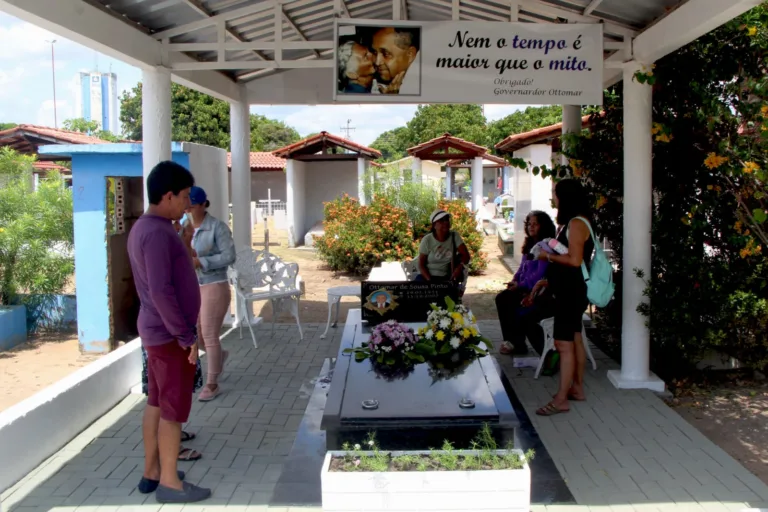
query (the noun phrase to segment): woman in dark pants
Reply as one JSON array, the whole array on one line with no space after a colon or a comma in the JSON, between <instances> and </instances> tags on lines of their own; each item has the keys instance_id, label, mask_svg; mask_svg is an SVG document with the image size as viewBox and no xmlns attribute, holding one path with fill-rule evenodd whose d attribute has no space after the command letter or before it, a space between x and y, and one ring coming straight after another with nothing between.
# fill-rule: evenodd
<instances>
[{"instance_id":1,"label":"woman in dark pants","mask_svg":"<svg viewBox=\"0 0 768 512\"><path fill-rule=\"evenodd\" d=\"M555 345L560 357L560 380L558 392L550 402L536 411L538 415L547 416L568 412L570 408L568 400L585 401L585 393L583 382L586 360L586 353L582 336L582 317L588 305L587 289L581 269L582 262L590 263L594 249L594 245L590 233L591 211L586 194L578 180L567 179L557 183L555 190L555 203L558 209L557 222L560 227L556 239L568 249L566 254L543 253L538 257L550 263L547 273L547 281L538 283L534 289L547 285L555 300L554 323L554 333Z\"/></svg>"},{"instance_id":2,"label":"woman in dark pants","mask_svg":"<svg viewBox=\"0 0 768 512\"><path fill-rule=\"evenodd\" d=\"M543 350L543 333L537 322L552 315L550 300L548 296L531 297L533 303L526 308L521 303L531 292L537 282L544 278L548 262L534 259L530 252L537 243L547 238L555 238L555 226L549 215L541 211L532 211L526 217L524 226L526 236L522 249L522 259L521 264L507 288L496 296L495 300L504 342L499 350L501 354L525 355L529 352L525 341L527 336L538 351Z\"/></svg>"}]
</instances>

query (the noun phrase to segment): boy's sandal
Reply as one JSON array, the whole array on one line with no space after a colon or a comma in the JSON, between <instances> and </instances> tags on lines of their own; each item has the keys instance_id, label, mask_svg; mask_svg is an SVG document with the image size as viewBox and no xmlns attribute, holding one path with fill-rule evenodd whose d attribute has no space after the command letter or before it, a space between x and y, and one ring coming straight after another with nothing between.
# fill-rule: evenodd
<instances>
[{"instance_id":1,"label":"boy's sandal","mask_svg":"<svg viewBox=\"0 0 768 512\"><path fill-rule=\"evenodd\" d=\"M546 406L542 407L536 411L536 414L540 416L550 416L569 412L569 409L560 409L555 406L553 402L549 402Z\"/></svg>"},{"instance_id":2,"label":"boy's sandal","mask_svg":"<svg viewBox=\"0 0 768 512\"><path fill-rule=\"evenodd\" d=\"M188 442L195 439L196 438L196 434L187 432L182 430L181 435L181 442Z\"/></svg>"},{"instance_id":3,"label":"boy's sandal","mask_svg":"<svg viewBox=\"0 0 768 512\"><path fill-rule=\"evenodd\" d=\"M202 459L202 454L192 449L186 448L181 445L178 457L178 461L196 461Z\"/></svg>"}]
</instances>

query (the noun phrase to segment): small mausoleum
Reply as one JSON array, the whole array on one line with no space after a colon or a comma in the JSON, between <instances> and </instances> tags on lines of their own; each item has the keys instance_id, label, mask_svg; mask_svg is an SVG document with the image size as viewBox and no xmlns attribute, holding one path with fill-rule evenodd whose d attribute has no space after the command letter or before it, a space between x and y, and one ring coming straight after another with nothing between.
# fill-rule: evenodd
<instances>
[{"instance_id":1,"label":"small mausoleum","mask_svg":"<svg viewBox=\"0 0 768 512\"><path fill-rule=\"evenodd\" d=\"M81 353L107 353L123 341L129 341L137 337L136 327L139 305L127 252L127 239L133 224L145 210L142 143L52 145L39 147L39 153L48 157L72 159L76 289L78 335ZM227 155L225 150L196 144L173 142L172 147L172 160L191 170L197 184L206 190L211 204L209 212L220 219L229 219L229 193L227 185Z\"/></svg>"},{"instance_id":2,"label":"small mausoleum","mask_svg":"<svg viewBox=\"0 0 768 512\"><path fill-rule=\"evenodd\" d=\"M312 244L312 234L320 235L323 231L324 203L331 201L344 194L358 199L364 204L364 180L370 161L381 157L381 152L323 131L318 134L272 152L275 156L286 159L286 179L288 242L290 247Z\"/></svg>"}]
</instances>

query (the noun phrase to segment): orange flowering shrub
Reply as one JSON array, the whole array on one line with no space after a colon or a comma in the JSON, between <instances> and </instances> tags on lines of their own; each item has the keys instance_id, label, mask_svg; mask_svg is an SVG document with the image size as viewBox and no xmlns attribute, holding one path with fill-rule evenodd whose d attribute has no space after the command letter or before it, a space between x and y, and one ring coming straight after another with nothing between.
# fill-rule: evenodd
<instances>
[{"instance_id":1,"label":"orange flowering shrub","mask_svg":"<svg viewBox=\"0 0 768 512\"><path fill-rule=\"evenodd\" d=\"M325 204L324 216L325 234L315 238L315 245L319 255L333 270L364 274L383 261L401 261L414 258L418 251L418 244L414 239L405 210L392 206L384 197L376 197L369 206L361 206L358 201L346 195Z\"/></svg>"}]
</instances>

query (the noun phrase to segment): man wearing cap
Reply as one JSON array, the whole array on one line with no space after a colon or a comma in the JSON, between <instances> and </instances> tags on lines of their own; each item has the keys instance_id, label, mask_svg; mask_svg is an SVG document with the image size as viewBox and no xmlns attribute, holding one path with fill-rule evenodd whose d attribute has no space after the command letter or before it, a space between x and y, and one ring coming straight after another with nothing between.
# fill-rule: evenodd
<instances>
[{"instance_id":1,"label":"man wearing cap","mask_svg":"<svg viewBox=\"0 0 768 512\"><path fill-rule=\"evenodd\" d=\"M419 266L420 274L416 279L420 281L460 281L463 276L465 267L469 264L470 256L467 248L461 236L456 232L451 230L450 214L444 210L436 210L430 217L432 228L431 232L423 237L419 249Z\"/></svg>"}]
</instances>

